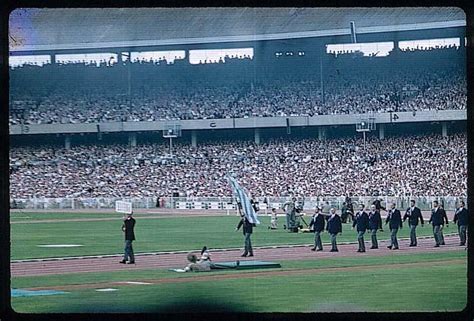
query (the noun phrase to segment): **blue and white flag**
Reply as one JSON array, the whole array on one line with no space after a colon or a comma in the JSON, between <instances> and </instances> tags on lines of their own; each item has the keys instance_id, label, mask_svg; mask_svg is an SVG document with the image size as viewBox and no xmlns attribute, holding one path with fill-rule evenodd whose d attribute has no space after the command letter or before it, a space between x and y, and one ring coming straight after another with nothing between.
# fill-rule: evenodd
<instances>
[{"instance_id":1,"label":"blue and white flag","mask_svg":"<svg viewBox=\"0 0 474 321\"><path fill-rule=\"evenodd\" d=\"M242 205L242 209L244 212L244 214L248 221L252 224L260 224L260 223L257 217L257 214L254 209L250 201L250 199L239 184L234 178L229 175L227 177L232 188L234 195L240 203Z\"/></svg>"}]
</instances>

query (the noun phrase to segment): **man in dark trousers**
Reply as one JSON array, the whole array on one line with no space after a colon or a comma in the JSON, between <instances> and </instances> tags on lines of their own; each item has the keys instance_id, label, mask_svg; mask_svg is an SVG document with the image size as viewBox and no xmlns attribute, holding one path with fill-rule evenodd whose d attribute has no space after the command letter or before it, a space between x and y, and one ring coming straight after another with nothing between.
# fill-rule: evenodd
<instances>
[{"instance_id":1,"label":"man in dark trousers","mask_svg":"<svg viewBox=\"0 0 474 321\"><path fill-rule=\"evenodd\" d=\"M353 206L349 207L347 203L345 201L342 206L341 215L341 219L343 223L345 223L350 222L354 220Z\"/></svg>"},{"instance_id":2,"label":"man in dark trousers","mask_svg":"<svg viewBox=\"0 0 474 321\"><path fill-rule=\"evenodd\" d=\"M372 245L370 249L378 249L377 232L378 229L382 230L382 222L380 214L381 213L377 210L375 205L371 205L371 210L368 215L369 217L369 228L371 231L371 237Z\"/></svg>"},{"instance_id":3,"label":"man in dark trousers","mask_svg":"<svg viewBox=\"0 0 474 321\"><path fill-rule=\"evenodd\" d=\"M243 232L245 243L244 247L245 246L243 254L240 256L244 257L249 256L249 257L253 257L253 250L251 242L251 235L253 231L254 224L250 223L243 213L241 213L241 219L238 224L235 230L238 231L243 225ZM238 204L239 208L241 208L241 204L239 202Z\"/></svg>"},{"instance_id":4,"label":"man in dark trousers","mask_svg":"<svg viewBox=\"0 0 474 321\"><path fill-rule=\"evenodd\" d=\"M290 232L294 232L294 229L296 221L296 201L297 201L296 197L292 197L291 201L286 202L283 206L282 208L286 213L286 222L287 224L283 227L285 228Z\"/></svg>"},{"instance_id":5,"label":"man in dark trousers","mask_svg":"<svg viewBox=\"0 0 474 321\"><path fill-rule=\"evenodd\" d=\"M407 218L408 219L410 230L410 247L417 247L416 229L420 220L422 228L424 225L424 221L423 217L419 208L415 206L415 200L411 200L410 203L410 207L407 209L405 214L403 218L403 222L405 222Z\"/></svg>"},{"instance_id":6,"label":"man in dark trousers","mask_svg":"<svg viewBox=\"0 0 474 321\"><path fill-rule=\"evenodd\" d=\"M396 208L396 204L392 202L391 208L388 213L386 220L386 224L389 223L389 227L391 232L391 242L389 246L388 247L389 249L398 250L399 248L397 237L398 230L402 228L402 220L400 211Z\"/></svg>"},{"instance_id":7,"label":"man in dark trousers","mask_svg":"<svg viewBox=\"0 0 474 321\"><path fill-rule=\"evenodd\" d=\"M364 204L360 204L359 206L359 210L356 214L354 219L353 221L352 228L353 230L356 225L357 227L359 248L358 248L357 252L362 253L366 252L365 245L364 237L363 237L366 231L369 227L369 219L368 215L364 210Z\"/></svg>"},{"instance_id":8,"label":"man in dark trousers","mask_svg":"<svg viewBox=\"0 0 474 321\"><path fill-rule=\"evenodd\" d=\"M439 236L440 234L440 245L445 245L444 236L443 234L444 222L448 228L449 227L449 223L447 215L443 205L441 204L439 204L439 211L441 211L442 223L440 227Z\"/></svg>"},{"instance_id":9,"label":"man in dark trousers","mask_svg":"<svg viewBox=\"0 0 474 321\"><path fill-rule=\"evenodd\" d=\"M459 207L456 209L453 221L455 223L457 222L460 241L460 246L465 246L466 242L466 234L468 222L468 212L466 208L465 207L464 208L465 204L463 200L459 201Z\"/></svg>"},{"instance_id":10,"label":"man in dark trousers","mask_svg":"<svg viewBox=\"0 0 474 321\"><path fill-rule=\"evenodd\" d=\"M342 222L340 216L336 214L335 208L331 208L330 211L330 216L327 222L327 225L326 230L329 232L331 239L332 248L330 252L338 252L337 246L336 237L338 233L342 233Z\"/></svg>"},{"instance_id":11,"label":"man in dark trousers","mask_svg":"<svg viewBox=\"0 0 474 321\"><path fill-rule=\"evenodd\" d=\"M434 201L433 203L433 207L429 223L431 223L433 228L433 232L435 240L435 247L439 247L441 243L440 227L443 223L443 220L442 211L440 210L438 201Z\"/></svg>"},{"instance_id":12,"label":"man in dark trousers","mask_svg":"<svg viewBox=\"0 0 474 321\"><path fill-rule=\"evenodd\" d=\"M309 224L309 228L314 231L315 236L314 237L314 247L310 249L313 251L321 251L324 249L323 248L320 235L324 230L325 226L325 222L324 215L320 213L320 208L316 207L312 218Z\"/></svg>"},{"instance_id":13,"label":"man in dark trousers","mask_svg":"<svg viewBox=\"0 0 474 321\"><path fill-rule=\"evenodd\" d=\"M380 212L380 210L382 210L386 211L386 208L381 205L381 203L382 199L375 199L375 201L371 204L374 205L376 210Z\"/></svg>"},{"instance_id":14,"label":"man in dark trousers","mask_svg":"<svg viewBox=\"0 0 474 321\"><path fill-rule=\"evenodd\" d=\"M125 218L124 217L124 222L122 226L122 231L124 232L125 236L125 246L123 260L119 262L123 264L125 264L128 260L128 264L135 264L134 252L133 250L132 243L135 239L134 228L136 222L134 218L132 217L133 213L134 212L127 214Z\"/></svg>"}]
</instances>

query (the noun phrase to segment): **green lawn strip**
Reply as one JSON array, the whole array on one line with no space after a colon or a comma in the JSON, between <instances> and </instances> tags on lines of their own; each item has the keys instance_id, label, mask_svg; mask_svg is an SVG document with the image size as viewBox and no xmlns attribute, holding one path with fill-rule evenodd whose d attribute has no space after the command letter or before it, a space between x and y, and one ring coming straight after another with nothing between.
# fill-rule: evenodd
<instances>
[{"instance_id":1,"label":"green lawn strip","mask_svg":"<svg viewBox=\"0 0 474 321\"><path fill-rule=\"evenodd\" d=\"M71 285L78 284L91 284L107 282L132 281L158 280L169 278L196 278L209 275L234 274L242 274L267 271L278 271L300 269L322 269L334 267L368 266L377 265L385 265L405 263L428 262L436 262L446 260L451 260L466 259L467 255L464 251L454 251L452 252L410 254L398 253L394 255L367 257L354 257L332 258L291 261L280 261L282 268L278 269L242 270L238 271L234 270L215 271L204 273L175 273L167 270L159 269L151 269L128 271L102 272L76 273L54 275L15 277L11 280L13 288L28 288Z\"/></svg>"},{"instance_id":2,"label":"green lawn strip","mask_svg":"<svg viewBox=\"0 0 474 321\"><path fill-rule=\"evenodd\" d=\"M20 259L115 254L123 252L123 235L121 231L121 220L119 216L113 221L77 222L65 222L26 224L11 224L12 254L12 260ZM196 250L205 245L211 248L241 248L243 243L243 237L241 232L233 232L238 221L236 217L230 216L219 217L178 217L140 220L137 216L136 234L137 238L134 247L136 252L150 252ZM309 244L313 242L313 233L288 233L283 230L272 231L266 228L269 222L269 217L263 217L261 225L255 229L252 239L254 247L293 244ZM351 230L350 224L343 224L343 234L338 237L339 242L355 242L357 237L356 232ZM67 248L42 248L37 246L44 244L81 244L83 247ZM432 232L431 226L427 226L418 229L418 236L427 235L431 236ZM389 239L390 231L386 228L378 236L380 240ZM405 228L399 232L399 238L408 238L409 230ZM456 226L452 225L445 229L445 234L457 232ZM326 245L330 241L327 233L323 233L322 240ZM371 236L367 235L367 241Z\"/></svg>"},{"instance_id":3,"label":"green lawn strip","mask_svg":"<svg viewBox=\"0 0 474 321\"><path fill-rule=\"evenodd\" d=\"M191 278L189 282L140 286L118 286L119 291L107 293L100 293L92 289L77 290L63 295L13 299L13 308L19 312L160 312L179 306L178 311L184 312L207 305L206 311L223 308L229 311L279 312L291 312L332 311L336 309L340 311L454 311L463 309L466 304L467 290L467 268L465 264L450 264L444 265L438 264L434 266L381 267L365 270L324 272L319 274L297 275L261 276L256 278L225 279L216 281L194 282Z\"/></svg>"}]
</instances>

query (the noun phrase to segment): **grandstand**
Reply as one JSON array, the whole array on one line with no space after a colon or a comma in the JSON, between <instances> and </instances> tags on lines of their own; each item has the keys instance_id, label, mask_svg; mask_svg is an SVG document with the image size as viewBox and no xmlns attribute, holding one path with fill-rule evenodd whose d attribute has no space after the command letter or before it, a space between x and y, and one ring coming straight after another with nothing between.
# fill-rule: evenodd
<instances>
[{"instance_id":1,"label":"grandstand","mask_svg":"<svg viewBox=\"0 0 474 321\"><path fill-rule=\"evenodd\" d=\"M334 146L345 136L362 137L355 129L366 123L371 125L367 136L370 140L368 150L375 146L378 153L382 152L385 144L372 138L384 139L387 147L400 133L433 134L446 138L451 134L461 133L455 140L457 151L465 154L466 99L465 46L463 12L456 9L346 9L248 9L166 9L160 11L116 9L110 11L79 9L73 13L65 9L13 11L9 25L21 41L11 43L10 132L13 146L11 162L12 198L171 196L178 189L181 196L220 197L229 196L229 189L222 187L224 171L211 167L207 170L220 174L196 190L192 187L195 177L168 178L160 187L135 185L135 191L112 184L116 179L105 170L105 181L73 183L63 178L63 191L46 185L43 190L25 190L25 176L33 170L35 178L54 174L50 164L62 164L65 157L72 163L84 163L81 153L95 144L93 158L101 155L128 152L121 144L128 144L133 152L126 157L131 166L144 163L156 165L157 177L164 177L160 164L170 156L165 147L160 153L150 152L167 142L160 132L172 123L182 128L182 136L174 139L178 145L173 163L198 164L205 153L225 154L225 148L231 148L241 155L248 148L256 148L267 157L283 146L290 144L291 156L319 158L315 151L300 156L300 143L319 149L325 155L338 152ZM426 186L408 192L406 187L367 188L355 187L326 191L333 195L346 193L392 195L465 195L466 165L458 164L462 170L459 185L446 190L432 190ZM262 196L283 196L289 193L315 195L324 194L324 181L302 190L296 188L296 182L276 189L257 184L263 177L249 180L249 187ZM97 34L109 19L128 20L128 28L119 27ZM40 157L32 157L30 143L32 137L40 144L54 144L41 150ZM214 138L233 139L241 137L243 147L219 141ZM423 145L426 153L440 147L432 137L429 145ZM189 143L197 153L191 160L185 154ZM65 173L78 173L77 168L62 165ZM251 158L258 173L265 173L265 168ZM293 176L307 168L284 169ZM216 32L209 26L229 21ZM32 62L35 57L48 57L44 63ZM143 183L139 174L130 181ZM364 158L365 148L361 150L356 160ZM415 137L415 141L422 142L429 138ZM361 140L348 140L355 147ZM263 17L256 22L251 18L256 15ZM397 186L405 186L407 182L397 181ZM51 153L61 145L66 149ZM244 173L228 165L226 169ZM352 19L343 18L350 10ZM191 59L198 56L204 59L197 62ZM58 34L66 27L71 32ZM158 28L156 34L146 28ZM395 21L386 26L382 21ZM193 27L200 20L201 28ZM159 22L149 23L158 16Z\"/></svg>"},{"instance_id":2,"label":"grandstand","mask_svg":"<svg viewBox=\"0 0 474 321\"><path fill-rule=\"evenodd\" d=\"M16 312L112 312L223 311L261 312L382 311L460 311L466 306L466 242L458 243L457 226L451 222L462 200L467 200L467 141L466 16L460 8L440 8L208 8L18 9L10 14L10 91L9 95L11 267L12 304ZM328 251L329 241L335 242L336 235L321 232L326 252L308 250L314 235L300 232L305 218L319 207L328 220L333 209L349 218L350 207L379 205L384 221L393 202L403 215L412 212L410 201L414 199L427 225L435 199L446 211L445 239L439 244L440 227L436 233L436 249L431 227L418 226L418 247L411 243L414 226L399 229L400 249L393 241L397 233L391 225L371 230L373 243L378 232L380 244L363 253L354 249L361 231L350 224L341 224L340 252ZM242 233L234 233L240 209L228 182L231 174L253 200L261 221L252 237L256 261L241 254ZM206 276L170 272L181 271L189 252L196 253L205 245L215 262L223 262L236 270L206 272ZM118 261L124 236L129 252L132 242L120 213L114 213L116 201L126 201L136 219L136 259ZM298 213L298 226L283 229L284 219ZM239 271L239 267L261 267L269 264L267 271ZM283 204L295 196L294 214ZM246 251L251 238L244 225ZM440 275L450 275L450 281L439 284ZM246 210L252 206L243 197Z\"/></svg>"}]
</instances>

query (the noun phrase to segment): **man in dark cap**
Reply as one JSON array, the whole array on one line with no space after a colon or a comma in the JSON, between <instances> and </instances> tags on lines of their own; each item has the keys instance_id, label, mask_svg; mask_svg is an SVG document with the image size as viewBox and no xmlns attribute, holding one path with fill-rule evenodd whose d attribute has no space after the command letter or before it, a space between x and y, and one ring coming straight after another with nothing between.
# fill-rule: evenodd
<instances>
[{"instance_id":1,"label":"man in dark cap","mask_svg":"<svg viewBox=\"0 0 474 321\"><path fill-rule=\"evenodd\" d=\"M123 260L119 262L123 264L125 264L128 260L128 264L135 264L134 252L133 250L132 243L135 239L134 228L135 224L135 220L132 216L133 212L125 215L123 226L122 224L122 231L124 232L125 236L125 246Z\"/></svg>"}]
</instances>

